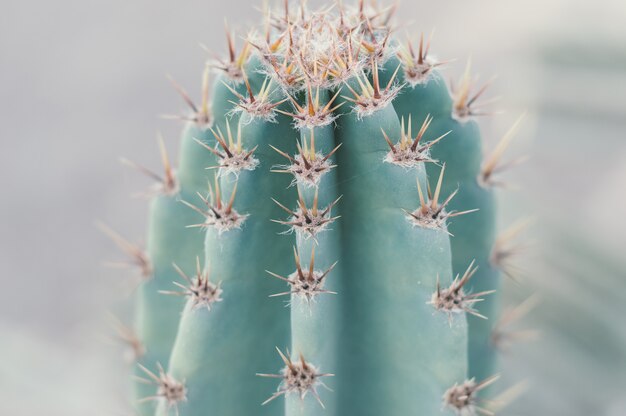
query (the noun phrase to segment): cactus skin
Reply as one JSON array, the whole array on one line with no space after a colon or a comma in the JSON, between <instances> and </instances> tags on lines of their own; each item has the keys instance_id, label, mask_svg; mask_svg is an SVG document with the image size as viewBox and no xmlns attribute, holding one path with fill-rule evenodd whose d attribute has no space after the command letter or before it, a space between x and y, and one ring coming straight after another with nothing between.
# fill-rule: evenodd
<instances>
[{"instance_id":1,"label":"cactus skin","mask_svg":"<svg viewBox=\"0 0 626 416\"><path fill-rule=\"evenodd\" d=\"M487 387L494 382L495 362L490 333L499 307L499 297L492 295L442 310L433 299L454 285L474 259L480 270L463 290L474 293L499 289L499 272L489 263L495 237L495 201L493 192L478 181L482 160L481 139L475 120L458 121L453 115L453 101L438 71L431 71L427 82L413 86L396 83L407 75L400 58L388 57L388 26L380 10L366 18L363 7L349 15L341 5L341 18L312 31L321 14L308 20L304 7L296 16L274 17L266 39L255 39L258 52L230 62L214 84L210 105L204 98L198 114L208 117L187 123L182 136L178 190L152 201L148 251L154 264L155 277L141 286L137 314L138 332L148 352L140 363L154 372L160 362L166 370L151 380L158 385L156 415L167 416L175 409L181 416L227 415L316 416L475 414ZM453 132L429 149L431 158L445 163L447 175L441 183L440 167L425 157L407 166L389 161L391 141L405 147L402 120L421 123L429 113L434 118L423 141ZM221 163L215 154L220 150L210 126L226 134L227 126L241 129L243 144L261 163L251 171L206 170ZM342 146L330 159L335 166L312 188L290 174L271 173L303 153L297 146L310 146L314 134L317 151L326 156ZM211 282L223 290L208 307L197 307L198 292L186 288L187 304L157 292L173 290L172 281L193 285L201 280L181 282L173 262L188 276L194 276L196 257L202 257ZM333 221L313 238L295 226L288 226L284 209L296 216L299 195L307 208L317 199L320 209L332 205ZM240 227L223 231L213 224L222 214L207 209L206 225L198 212L214 172L222 195L215 197L246 218ZM303 270L311 266L310 255L315 250L315 270L328 271L322 292L307 301L284 279L294 274L294 246ZM322 31L330 29L335 43L323 70L304 53L291 55L291 48L311 48L319 34L321 46L328 45ZM431 227L413 219L417 208L429 207L433 199L429 220L436 220L441 213L441 224ZM427 205L419 197L439 177L435 193L442 201L461 187L455 198L439 205L429 194ZM447 221L447 214L479 208L478 212ZM381 26L347 25L344 19L358 22L384 20ZM137 397L154 396L154 386L140 387ZM167 380L180 387L175 395L167 395ZM142 406L141 415L153 415L155 406ZM469 386L473 391L463 400L461 386ZM242 73L239 79L228 79L229 70ZM204 224L205 234L187 225ZM486 321L470 315L475 311L490 318ZM348 34L351 30L361 31L362 39ZM322 122L324 110L334 120ZM285 292L286 298L270 297Z\"/></svg>"},{"instance_id":2,"label":"cactus skin","mask_svg":"<svg viewBox=\"0 0 626 416\"><path fill-rule=\"evenodd\" d=\"M323 293L308 301L297 293L292 293L290 301L291 337L291 351L295 354L301 354L308 360L314 363L323 371L329 371L336 368L338 359L336 352L338 347L341 328L339 302L335 293ZM333 269L325 279L323 289L332 292L340 292L338 275L341 275L341 264L335 265L340 255L341 236L339 226L335 223L330 229L323 232L314 239L305 237L300 233L296 234L298 251L304 268L310 266L310 253L315 250L314 269L322 271ZM297 183L298 188L308 207L312 206L316 191L320 207L325 207L337 200L340 196L337 181L336 170L331 170L323 175L317 188ZM316 149L324 155L330 154L337 144L333 125L328 125L311 129L303 128L300 132L301 143L309 143L313 134ZM307 400L303 403L298 396L293 395L286 398L286 414L297 416L311 416L319 414L320 410L319 404L314 400ZM338 405L336 379L332 377L323 381L327 387L317 390L327 412L336 414ZM326 105L330 99L329 92L321 90L317 94L321 105ZM336 159L333 155L329 160L335 165Z\"/></svg>"},{"instance_id":3,"label":"cactus skin","mask_svg":"<svg viewBox=\"0 0 626 416\"><path fill-rule=\"evenodd\" d=\"M469 287L472 292L499 291L501 286L501 272L490 262L496 237L496 203L493 188L479 183L483 158L482 142L478 124L474 119L458 120L453 116L453 100L439 71L433 71L424 84L406 85L393 104L399 116L420 123L429 113L434 119L428 130L435 138L450 131L448 136L432 148L431 157L448 167L443 188L446 195L458 189L458 193L450 203L450 210L462 211L475 208L479 211L452 220L448 226L451 238L453 274L462 274L473 259L478 269ZM493 325L500 314L500 295L491 294L475 305L476 311L488 319L468 315L469 334L468 353L469 376L481 381L496 373L497 350L491 341ZM391 60L387 65L387 72L399 64L397 60ZM436 175L436 166L427 166L429 176Z\"/></svg>"},{"instance_id":4,"label":"cactus skin","mask_svg":"<svg viewBox=\"0 0 626 416\"><path fill-rule=\"evenodd\" d=\"M353 112L338 119L337 134L343 144L339 157L341 190L344 195L342 207L342 235L344 239L341 255L344 273L341 290L344 326L338 373L341 404L339 414L387 414L392 408L395 415L408 414L418 409L422 414L436 414L441 411L441 398L445 390L466 374L466 326L463 318L455 320L451 329L443 316L433 316L433 308L426 304L435 289L438 274L446 286L451 276L449 239L444 231L426 230L412 227L401 208L414 209L418 202L415 181L415 172L381 162L388 149L379 132L381 128L392 137L400 137L400 125L394 109L390 106L360 121ZM425 190L425 170L421 165L416 173ZM374 221L374 215L382 216Z\"/></svg>"},{"instance_id":5,"label":"cactus skin","mask_svg":"<svg viewBox=\"0 0 626 416\"><path fill-rule=\"evenodd\" d=\"M175 378L186 381L188 392L186 401L178 406L183 415L205 415L209 411L219 414L239 414L276 415L283 406L279 401L263 407L259 405L267 397L266 382L253 374L258 371L276 366L275 345L289 345L289 316L282 303L269 300L267 296L285 290L280 281L264 277L264 270L272 270L285 275L292 271L283 253L289 253L295 242L293 238L280 235L281 226L267 220L282 216L280 208L270 199L270 195L281 200L295 200L295 188L288 188L291 179L286 176L277 177L269 172L270 167L282 161L280 156L269 147L267 142L295 153L294 132L287 117L279 116L279 123L273 123L257 120L242 120L242 134L246 139L246 146L262 145L255 154L261 163L255 170L241 172L237 181L232 175L219 178L223 194L228 200L236 182L238 191L234 203L235 208L241 215L250 214L240 229L225 231L221 236L214 228L208 228L206 236L206 259L213 281L222 281L223 301L216 304L210 310L186 308L182 315L179 333L171 357L169 371ZM167 414L167 407L162 406L157 414Z\"/></svg>"},{"instance_id":6,"label":"cactus skin","mask_svg":"<svg viewBox=\"0 0 626 416\"><path fill-rule=\"evenodd\" d=\"M182 299L164 296L158 292L170 288L172 279L178 279L172 264L193 265L194 252L198 256L202 247L202 234L194 230L186 229L186 225L197 221L197 215L178 202L176 196L160 195L152 202L149 217L149 232L147 252L152 260L153 275L150 280L142 284L137 295L136 316L137 336L147 348L140 363L153 370L156 363L167 365L177 330L179 313L184 304ZM136 397L141 398L153 395L153 388L142 383L136 383ZM144 414L151 414L153 406L148 403L137 408Z\"/></svg>"},{"instance_id":7,"label":"cactus skin","mask_svg":"<svg viewBox=\"0 0 626 416\"><path fill-rule=\"evenodd\" d=\"M225 127L225 115L233 109L233 105L225 97L231 97L233 93L223 84L231 82L224 76L217 76L209 103L204 96L208 97L208 73L205 69L203 81L203 99L199 107L192 107L192 120L186 122L181 135L176 192L159 195L151 201L148 219L147 255L152 264L152 278L140 286L137 296L135 317L138 337L147 348L140 363L154 372L156 362L167 367L178 329L180 314L185 304L184 299L162 295L160 291L171 290L172 282L180 279L173 265L178 265L187 275L193 275L195 258L204 259L204 233L197 229L187 227L202 220L199 215L180 202L196 203L200 201L197 195L206 193L207 185L212 178L212 171L204 168L217 165L217 158L212 153L205 150L196 140L214 148L217 143L210 128ZM153 387L137 381L133 396L139 399L153 395ZM148 402L137 406L137 411L144 415L151 415L154 411L154 405ZM234 87L245 92L245 86L241 83ZM212 111L221 117L214 123ZM250 83L257 83L257 76ZM187 94L181 90L185 99Z\"/></svg>"},{"instance_id":8,"label":"cactus skin","mask_svg":"<svg viewBox=\"0 0 626 416\"><path fill-rule=\"evenodd\" d=\"M179 176L179 189L171 195L163 194L154 198L150 205L148 220L147 254L152 264L152 277L142 284L137 292L136 317L137 336L147 348L141 362L145 367L154 371L156 363L167 366L178 328L179 316L184 304L183 299L161 295L160 291L171 289L171 282L179 278L172 265L177 264L187 273L193 273L194 258L202 256L204 235L196 229L185 228L199 221L199 216L181 203L181 199L195 199L197 190L206 188L206 183L200 188L195 187L199 181L195 178L200 175L185 175L183 170ZM202 129L191 121L185 128L182 140L181 166L207 165L213 163L211 156L191 149L199 146L192 138L198 138L208 142L210 132ZM147 397L153 394L153 387L140 383L135 383L136 388L135 397L140 398ZM137 409L143 415L153 414L154 405L149 403L139 405Z\"/></svg>"},{"instance_id":9,"label":"cactus skin","mask_svg":"<svg viewBox=\"0 0 626 416\"><path fill-rule=\"evenodd\" d=\"M488 319L484 319L471 314L468 315L468 341L469 376L481 381L496 373L497 350L492 343L492 329L500 314L500 298L501 272L490 263L496 237L496 202L493 190L484 187L478 183L482 158L481 141L476 121L470 120L462 124L455 120L442 121L438 123L433 122L433 134L450 130L454 131L437 146L433 148L432 157L446 162L450 168L447 172L448 181L444 193L454 192L458 183L459 192L450 204L450 210L478 209L478 211L455 219L449 223L449 230L453 235L450 240L453 254L453 272L461 274L473 259L478 269L469 288L473 293L496 290L497 292L486 297L474 307L477 312ZM465 154L465 163L461 162L460 152Z\"/></svg>"}]
</instances>

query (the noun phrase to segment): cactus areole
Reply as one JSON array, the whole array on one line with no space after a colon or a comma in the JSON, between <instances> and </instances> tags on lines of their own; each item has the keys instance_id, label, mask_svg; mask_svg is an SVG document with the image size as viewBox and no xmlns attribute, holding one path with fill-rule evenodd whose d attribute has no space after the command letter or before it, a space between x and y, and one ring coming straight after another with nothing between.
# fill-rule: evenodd
<instances>
[{"instance_id":1,"label":"cactus areole","mask_svg":"<svg viewBox=\"0 0 626 416\"><path fill-rule=\"evenodd\" d=\"M494 262L495 222L494 175L509 137L483 162L480 132L474 118L485 113L479 104L485 88L474 91L469 74L449 89L438 71L444 63L430 56L430 41L418 35L415 41L394 38L390 23L396 8L375 6L362 1L352 5L336 4L317 11L286 3L266 13L263 28L241 43L227 30L228 56L208 63L203 76L201 100L196 103L178 84L174 84L189 108L184 120L178 167L174 171L164 151L165 174L150 206L146 252L117 239L140 263L144 278L136 293L135 334L126 333L137 348L136 412L141 415L222 416L318 416L491 414L485 388L498 378L492 330L498 317L501 274Z\"/></svg>"}]
</instances>

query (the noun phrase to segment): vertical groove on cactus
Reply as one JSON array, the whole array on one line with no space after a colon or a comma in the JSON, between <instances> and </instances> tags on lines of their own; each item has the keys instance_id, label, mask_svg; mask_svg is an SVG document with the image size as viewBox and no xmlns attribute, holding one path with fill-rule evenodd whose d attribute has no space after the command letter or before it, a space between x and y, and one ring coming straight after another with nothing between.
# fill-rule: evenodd
<instances>
[{"instance_id":1,"label":"vertical groove on cactus","mask_svg":"<svg viewBox=\"0 0 626 416\"><path fill-rule=\"evenodd\" d=\"M511 141L509 133L484 162L479 127L472 117L485 113L476 104L485 87L470 95L469 74L451 95L438 70L443 63L429 56L430 40L404 46L391 36L390 21L395 10L364 3L310 12L303 3L294 10L286 0L282 10L267 14L265 36L251 35L238 52L227 26L228 58L208 64L202 77L202 98L198 106L178 84L174 85L190 109L181 139L179 168L176 177L165 157L166 176L151 204L146 254L107 228L108 232L150 279L142 282L137 295L136 338L118 326L139 354L137 397L147 404L138 409L141 414L299 416L491 414L490 404L481 396L497 378L494 340L498 335L500 266L508 256L501 239L496 247L494 176L502 167L498 160ZM210 90L209 69L219 72Z\"/></svg>"}]
</instances>

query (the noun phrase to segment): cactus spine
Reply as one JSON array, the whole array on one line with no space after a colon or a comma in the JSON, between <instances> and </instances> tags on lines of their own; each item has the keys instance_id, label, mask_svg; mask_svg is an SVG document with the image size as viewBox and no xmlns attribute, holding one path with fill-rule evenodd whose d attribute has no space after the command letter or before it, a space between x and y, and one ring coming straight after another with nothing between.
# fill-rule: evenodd
<instances>
[{"instance_id":1,"label":"cactus spine","mask_svg":"<svg viewBox=\"0 0 626 416\"><path fill-rule=\"evenodd\" d=\"M183 133L178 180L168 168L163 193L152 200L148 249L152 278L141 285L137 309L138 337L147 349L138 370L145 376L137 395L159 403L139 408L142 415L178 413L184 416L212 414L310 416L325 413L330 415L487 413L477 395L496 380L491 332L498 310L499 273L490 261L495 237L495 204L491 184L496 159L482 160L481 140L466 81L452 98L421 40L418 54L391 38L389 23L394 8L369 7L361 1L353 9L339 5L336 11L309 12L303 4L294 12L286 1L281 13L269 13L265 37L251 37L238 55L228 34L229 59L213 64L220 72L210 95L205 71L202 101L198 107L177 87L192 110Z\"/></svg>"}]
</instances>

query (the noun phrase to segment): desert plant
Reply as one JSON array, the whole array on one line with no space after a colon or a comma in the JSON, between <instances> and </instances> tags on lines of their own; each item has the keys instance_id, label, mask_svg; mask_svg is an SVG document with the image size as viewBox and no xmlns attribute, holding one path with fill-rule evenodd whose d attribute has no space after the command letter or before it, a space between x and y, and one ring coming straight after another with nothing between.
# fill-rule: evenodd
<instances>
[{"instance_id":1,"label":"desert plant","mask_svg":"<svg viewBox=\"0 0 626 416\"><path fill-rule=\"evenodd\" d=\"M416 48L393 38L389 22L395 9L370 6L361 1L354 7L337 6L311 13L304 5L267 14L263 36L251 35L238 53L228 32L229 59L210 63L204 71L201 103L197 106L180 86L175 85L191 109L185 120L178 171L174 173L165 154L165 173L151 205L146 254L122 242L140 260L145 277L137 292L136 336L131 337L139 354L137 398L146 403L139 408L141 414L224 415L320 415L328 415L490 414L479 393L497 379L492 331L499 311L500 253L494 252L496 207L493 191L499 158L510 140L510 133L484 162L475 103L485 89L472 94L469 75L450 93L423 37ZM210 89L208 77L212 67L219 74Z\"/></svg>"}]
</instances>

